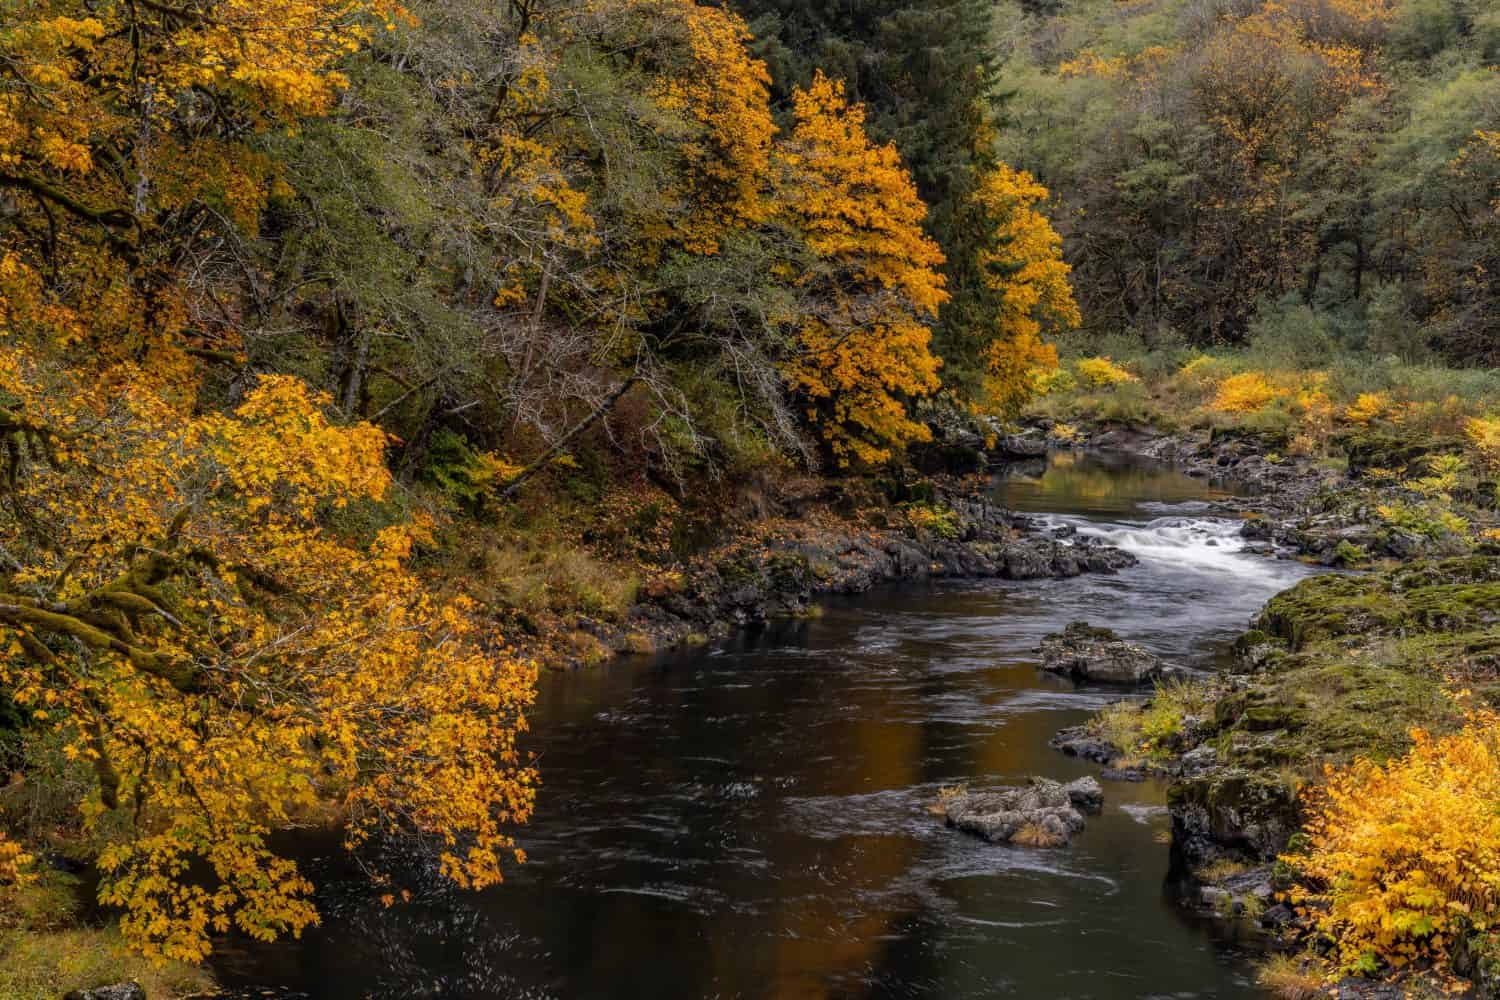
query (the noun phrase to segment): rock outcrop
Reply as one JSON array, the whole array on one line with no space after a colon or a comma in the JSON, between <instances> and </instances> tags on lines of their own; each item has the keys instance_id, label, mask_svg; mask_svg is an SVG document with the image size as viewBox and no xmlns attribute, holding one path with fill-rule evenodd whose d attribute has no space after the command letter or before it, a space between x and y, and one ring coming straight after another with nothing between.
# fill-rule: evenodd
<instances>
[{"instance_id":1,"label":"rock outcrop","mask_svg":"<svg viewBox=\"0 0 1500 1000\"><path fill-rule=\"evenodd\" d=\"M1055 847L1067 845L1085 826L1085 814L1099 814L1103 805L1103 793L1097 779L1086 777L1065 785L1049 779L1032 777L1027 785L987 792L961 791L943 796L936 808L948 826L992 842L1034 847Z\"/></svg>"},{"instance_id":2,"label":"rock outcrop","mask_svg":"<svg viewBox=\"0 0 1500 1000\"><path fill-rule=\"evenodd\" d=\"M1046 636L1037 650L1042 656L1041 669L1083 681L1124 686L1137 686L1153 682L1165 676L1166 668L1160 658L1139 645L1123 640L1110 629L1093 627L1086 622L1072 622L1061 632Z\"/></svg>"},{"instance_id":3,"label":"rock outcrop","mask_svg":"<svg viewBox=\"0 0 1500 1000\"><path fill-rule=\"evenodd\" d=\"M138 983L129 982L80 990L74 990L65 995L64 1000L148 1000L144 990Z\"/></svg>"}]
</instances>

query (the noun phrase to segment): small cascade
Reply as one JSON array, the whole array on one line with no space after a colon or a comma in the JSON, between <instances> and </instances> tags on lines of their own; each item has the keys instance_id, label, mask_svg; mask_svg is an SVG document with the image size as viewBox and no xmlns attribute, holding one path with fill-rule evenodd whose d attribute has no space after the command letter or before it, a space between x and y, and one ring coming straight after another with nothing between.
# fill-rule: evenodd
<instances>
[{"instance_id":1,"label":"small cascade","mask_svg":"<svg viewBox=\"0 0 1500 1000\"><path fill-rule=\"evenodd\" d=\"M1246 551L1246 541L1240 534L1242 522L1235 519L1194 516L1164 516L1142 523L1094 521L1072 516L1052 515L1044 519L1054 528L1068 527L1076 530L1077 535L1098 539L1132 553L1143 562L1159 567L1210 575L1229 574L1239 578L1281 579L1288 576L1285 566Z\"/></svg>"}]
</instances>

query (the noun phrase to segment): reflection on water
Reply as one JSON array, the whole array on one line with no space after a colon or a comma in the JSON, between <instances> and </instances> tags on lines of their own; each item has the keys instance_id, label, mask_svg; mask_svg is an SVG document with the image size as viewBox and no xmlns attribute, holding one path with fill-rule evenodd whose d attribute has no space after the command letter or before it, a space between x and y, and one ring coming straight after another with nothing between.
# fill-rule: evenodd
<instances>
[{"instance_id":1,"label":"reflection on water","mask_svg":"<svg viewBox=\"0 0 1500 1000\"><path fill-rule=\"evenodd\" d=\"M1127 455L1059 454L1043 459L1011 465L1000 476L997 485L1007 505L1016 510L1031 512L1065 511L1079 515L1111 517L1130 514L1144 505L1187 504L1195 508L1232 498L1232 490L1221 484L1209 484L1184 476L1167 466L1144 462Z\"/></svg>"},{"instance_id":2,"label":"reflection on water","mask_svg":"<svg viewBox=\"0 0 1500 1000\"><path fill-rule=\"evenodd\" d=\"M1066 851L1035 851L986 845L946 830L924 809L941 786L962 782L979 787L1038 773L1069 780L1092 769L1046 749L1049 736L1117 696L1040 676L1032 650L1042 636L1079 617L1109 626L1182 663L1206 664L1265 599L1304 570L1239 554L1232 523L1203 518L1201 502L1227 496L1169 472L1088 461L997 481L997 499L1129 546L1143 562L1120 576L1025 584L990 582L896 589L834 606L819 620L780 624L698 653L545 678L531 746L540 754L545 784L537 818L520 839L532 860L495 891L466 896L432 884L410 904L387 910L342 869L338 855L309 846L326 922L298 943L227 946L217 960L226 983L291 986L319 998L394 997L1259 997L1226 947L1180 917L1164 896L1163 789L1154 785L1109 785L1107 808Z\"/></svg>"}]
</instances>

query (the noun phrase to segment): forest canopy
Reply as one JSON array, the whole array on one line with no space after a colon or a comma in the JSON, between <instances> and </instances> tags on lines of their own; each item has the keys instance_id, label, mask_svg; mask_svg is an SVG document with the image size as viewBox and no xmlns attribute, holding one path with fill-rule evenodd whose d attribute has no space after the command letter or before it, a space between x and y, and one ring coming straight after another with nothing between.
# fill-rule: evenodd
<instances>
[{"instance_id":1,"label":"forest canopy","mask_svg":"<svg viewBox=\"0 0 1500 1000\"><path fill-rule=\"evenodd\" d=\"M1006 1L997 18L1001 49L996 84L1006 97L999 153L1049 186L1083 314L1094 332L1132 330L1156 344L1237 345L1259 334L1302 340L1315 356L1334 347L1419 361L1440 357L1456 363L1494 365L1497 359L1496 232L1500 171L1495 131L1500 118L1500 8L1489 2L1278 0L1263 3L1085 2L1064 6Z\"/></svg>"}]
</instances>

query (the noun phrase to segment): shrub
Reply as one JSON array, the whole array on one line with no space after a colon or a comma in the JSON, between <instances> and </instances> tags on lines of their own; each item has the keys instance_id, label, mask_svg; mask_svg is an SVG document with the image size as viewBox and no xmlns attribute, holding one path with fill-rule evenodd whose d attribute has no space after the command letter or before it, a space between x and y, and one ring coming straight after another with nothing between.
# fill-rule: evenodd
<instances>
[{"instance_id":1,"label":"shrub","mask_svg":"<svg viewBox=\"0 0 1500 1000\"><path fill-rule=\"evenodd\" d=\"M1414 745L1404 756L1384 765L1365 759L1331 775L1324 789L1313 794L1305 848L1284 858L1305 881L1292 895L1302 909L1317 929L1336 942L1338 960L1347 970L1373 974L1383 966L1399 968L1418 960L1444 960L1458 941L1476 936L1486 940L1500 934L1500 808L1500 717L1489 711L1476 714L1462 731L1438 739L1419 729L1411 732Z\"/></svg>"},{"instance_id":2,"label":"shrub","mask_svg":"<svg viewBox=\"0 0 1500 1000\"><path fill-rule=\"evenodd\" d=\"M1464 430L1467 438L1486 464L1492 467L1500 466L1500 417L1475 417L1465 421Z\"/></svg>"},{"instance_id":3,"label":"shrub","mask_svg":"<svg viewBox=\"0 0 1500 1000\"><path fill-rule=\"evenodd\" d=\"M1429 475L1404 482L1403 486L1429 499L1439 499L1450 502L1452 492L1459 485L1461 477L1467 472L1467 463L1461 456L1448 454L1430 456L1426 459Z\"/></svg>"},{"instance_id":4,"label":"shrub","mask_svg":"<svg viewBox=\"0 0 1500 1000\"><path fill-rule=\"evenodd\" d=\"M901 505L912 529L916 535L932 535L949 540L956 540L960 534L958 516L953 510L943 506L918 501Z\"/></svg>"},{"instance_id":5,"label":"shrub","mask_svg":"<svg viewBox=\"0 0 1500 1000\"><path fill-rule=\"evenodd\" d=\"M1087 386L1104 387L1139 381L1136 376L1107 357L1090 357L1077 360L1074 365L1078 375Z\"/></svg>"},{"instance_id":6,"label":"shrub","mask_svg":"<svg viewBox=\"0 0 1500 1000\"><path fill-rule=\"evenodd\" d=\"M1286 393L1271 384L1261 372L1246 372L1226 378L1219 385L1211 406L1215 411L1223 413L1257 413Z\"/></svg>"},{"instance_id":7,"label":"shrub","mask_svg":"<svg viewBox=\"0 0 1500 1000\"><path fill-rule=\"evenodd\" d=\"M1232 367L1228 361L1209 355L1200 355L1193 358L1180 368L1177 375L1178 379L1186 384L1204 387L1215 386L1232 375Z\"/></svg>"},{"instance_id":8,"label":"shrub","mask_svg":"<svg viewBox=\"0 0 1500 1000\"><path fill-rule=\"evenodd\" d=\"M1408 504L1400 502L1394 502L1377 506L1377 512L1386 523L1397 529L1439 540L1449 534L1464 536L1468 533L1469 522L1445 507L1433 508L1424 504Z\"/></svg>"},{"instance_id":9,"label":"shrub","mask_svg":"<svg viewBox=\"0 0 1500 1000\"><path fill-rule=\"evenodd\" d=\"M1078 387L1077 378L1065 368L1058 367L1049 369L1037 368L1032 370L1031 376L1036 394L1043 396L1056 393L1070 392Z\"/></svg>"},{"instance_id":10,"label":"shrub","mask_svg":"<svg viewBox=\"0 0 1500 1000\"><path fill-rule=\"evenodd\" d=\"M1376 393L1360 393L1355 402L1347 408L1344 415L1346 420L1358 424L1367 425L1380 417L1390 409L1390 398L1383 392Z\"/></svg>"},{"instance_id":11,"label":"shrub","mask_svg":"<svg viewBox=\"0 0 1500 1000\"><path fill-rule=\"evenodd\" d=\"M22 886L33 880L35 876L32 870L33 858L17 843L0 831L0 899L4 899L4 894L12 888Z\"/></svg>"}]
</instances>

